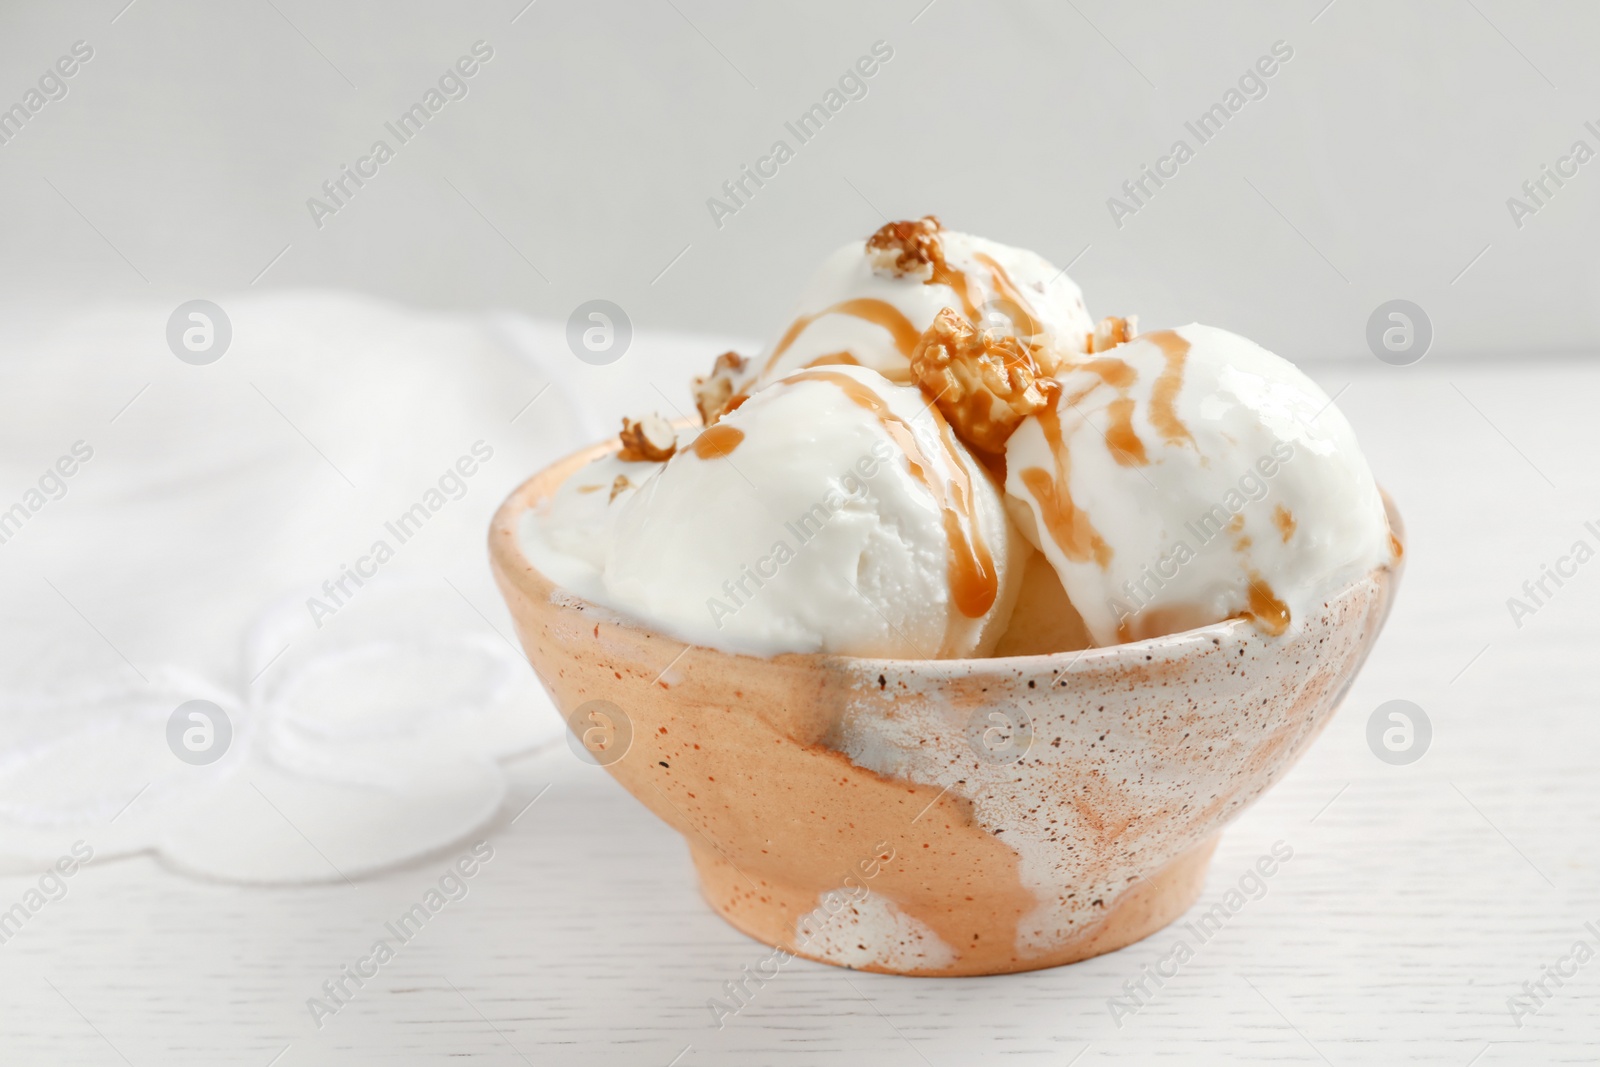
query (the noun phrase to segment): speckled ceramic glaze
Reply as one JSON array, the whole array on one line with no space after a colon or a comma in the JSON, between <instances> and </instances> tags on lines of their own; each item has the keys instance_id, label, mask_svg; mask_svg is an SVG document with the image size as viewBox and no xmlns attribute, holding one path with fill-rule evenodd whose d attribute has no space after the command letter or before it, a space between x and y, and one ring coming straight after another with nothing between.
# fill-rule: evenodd
<instances>
[{"instance_id":1,"label":"speckled ceramic glaze","mask_svg":"<svg viewBox=\"0 0 1600 1067\"><path fill-rule=\"evenodd\" d=\"M861 969L916 975L988 975L1066 964L1125 946L1170 923L1197 899L1219 831L1282 775L1330 718L1381 628L1399 572L1384 568L1344 588L1282 637L1267 637L1242 620L1116 647L1034 656L961 660L879 660L804 654L755 659L695 646L648 631L557 589L525 560L518 543L519 517L601 449L591 449L547 469L520 487L496 514L490 534L492 565L529 657L564 716L593 701L607 701L625 714L632 741L606 769L637 798L687 839L708 902L735 927L771 945L814 959Z\"/></svg>"}]
</instances>

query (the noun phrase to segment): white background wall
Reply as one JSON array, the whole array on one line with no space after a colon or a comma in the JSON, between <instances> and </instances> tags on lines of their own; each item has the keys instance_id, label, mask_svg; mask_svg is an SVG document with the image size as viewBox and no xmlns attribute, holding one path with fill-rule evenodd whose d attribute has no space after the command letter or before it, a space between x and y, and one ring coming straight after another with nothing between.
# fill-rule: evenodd
<instances>
[{"instance_id":1,"label":"white background wall","mask_svg":"<svg viewBox=\"0 0 1600 1067\"><path fill-rule=\"evenodd\" d=\"M0 105L14 102L79 38L95 56L0 154L0 292L5 300L154 293L179 300L256 288L331 286L437 307L509 307L562 319L579 301L604 296L624 306L638 325L760 336L776 329L797 287L824 252L894 217L937 211L949 225L1032 247L1073 270L1097 315L1138 311L1150 325L1202 320L1236 329L1294 358L1366 354L1365 321L1379 302L1402 296L1425 307L1437 330L1432 358L1581 351L1600 345L1594 232L1600 161L1593 162L1518 230L1505 201L1580 138L1600 149L1584 120L1600 121L1600 8L1584 3L1436 0L1210 4L944 0L783 5L686 0L327 3L316 0L109 0L68 4L6 3L0 14ZM862 100L850 103L738 214L715 227L705 200L777 137L878 39L895 49ZM480 38L495 58L320 231L305 203ZM1117 228L1105 201L1185 130L1279 39L1295 55L1145 208Z\"/></svg>"}]
</instances>

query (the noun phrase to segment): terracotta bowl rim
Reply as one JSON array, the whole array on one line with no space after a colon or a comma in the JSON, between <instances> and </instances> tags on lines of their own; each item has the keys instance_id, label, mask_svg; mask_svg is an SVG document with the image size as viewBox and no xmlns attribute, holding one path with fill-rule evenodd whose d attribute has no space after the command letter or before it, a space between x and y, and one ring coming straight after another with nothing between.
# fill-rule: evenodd
<instances>
[{"instance_id":1,"label":"terracotta bowl rim","mask_svg":"<svg viewBox=\"0 0 1600 1067\"><path fill-rule=\"evenodd\" d=\"M488 540L491 557L506 577L528 596L547 600L556 592L566 601L556 606L589 612L609 623L649 637L667 640L706 652L765 663L826 664L864 671L871 669L941 673L954 670L971 670L978 665L997 673L1037 672L1043 664L1059 664L1064 672L1082 663L1089 665L1116 666L1133 657L1159 651L1166 653L1219 639L1235 645L1240 637L1258 633L1247 619L1231 619L1188 630L1132 642L1076 650L1025 655L933 659L927 658L862 657L835 653L784 653L767 656L736 652L697 644L644 625L617 609L588 600L559 586L536 568L521 550L518 531L520 515L543 500L533 492L536 482L565 467L569 475L588 462L619 449L620 443L613 438L576 450L542 468L517 485L497 509L491 521ZM1385 615L1405 562L1403 557L1358 577L1325 598L1328 605L1352 596L1359 586L1387 575L1390 583ZM1391 531L1402 545L1406 542L1403 520L1390 495L1379 487Z\"/></svg>"}]
</instances>

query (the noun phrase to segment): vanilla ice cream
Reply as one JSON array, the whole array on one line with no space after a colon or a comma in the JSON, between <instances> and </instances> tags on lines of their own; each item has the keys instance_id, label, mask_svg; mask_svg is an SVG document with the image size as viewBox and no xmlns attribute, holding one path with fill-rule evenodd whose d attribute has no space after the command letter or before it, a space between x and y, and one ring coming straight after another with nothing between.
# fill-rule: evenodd
<instances>
[{"instance_id":1,"label":"vanilla ice cream","mask_svg":"<svg viewBox=\"0 0 1600 1067\"><path fill-rule=\"evenodd\" d=\"M1006 492L1013 516L1026 535L1049 559L1097 644L1113 644L1244 616L1271 634L1281 632L1344 583L1388 561L1400 548L1391 536L1379 491L1347 421L1320 388L1291 364L1240 336L1213 327L1191 325L1141 336L1099 355L1081 357L1056 375L1061 389L1053 404L1023 420L1006 444Z\"/></svg>"},{"instance_id":2,"label":"vanilla ice cream","mask_svg":"<svg viewBox=\"0 0 1600 1067\"><path fill-rule=\"evenodd\" d=\"M919 338L943 308L952 308L978 325L1016 334L1066 352L1081 352L1094 328L1077 285L1061 270L1037 254L967 234L943 230L931 216L920 221L890 223L865 242L852 242L828 257L806 287L784 332L754 361L753 373L763 382L804 367L833 364L860 364L901 383L910 380L910 358Z\"/></svg>"},{"instance_id":3,"label":"vanilla ice cream","mask_svg":"<svg viewBox=\"0 0 1600 1067\"><path fill-rule=\"evenodd\" d=\"M828 367L798 373L760 390L641 481L618 513L596 522L593 506L564 484L552 509L571 508L571 520L526 522L522 540L529 559L566 588L685 641L750 654L817 652L902 658L938 658L983 655L993 647L1010 612L1028 548L1008 519L999 489L920 391L860 368ZM550 574L550 531L575 531L582 525L594 542L606 542L598 576ZM635 464L622 463L591 474L583 468L568 481L595 485ZM593 542L582 551L591 562L596 552Z\"/></svg>"},{"instance_id":4,"label":"vanilla ice cream","mask_svg":"<svg viewBox=\"0 0 1600 1067\"><path fill-rule=\"evenodd\" d=\"M890 224L831 255L813 279L787 328L755 359L724 352L692 387L705 429L678 434L660 420L625 421L620 452L584 466L522 522L528 559L566 590L688 642L743 653L821 652L902 658L946 658L1117 644L1244 617L1269 634L1282 634L1336 590L1399 555L1378 489L1347 421L1320 389L1287 361L1228 331L1197 325L1137 336L1133 317L1091 321L1076 284L1037 254L946 229L930 216ZM1010 617L1025 581L1030 583L1021 618Z\"/></svg>"},{"instance_id":5,"label":"vanilla ice cream","mask_svg":"<svg viewBox=\"0 0 1600 1067\"><path fill-rule=\"evenodd\" d=\"M534 564L565 588L589 591L597 589L616 520L628 498L664 464L657 462L626 462L612 452L591 461L568 478L551 497L524 515L524 543Z\"/></svg>"}]
</instances>

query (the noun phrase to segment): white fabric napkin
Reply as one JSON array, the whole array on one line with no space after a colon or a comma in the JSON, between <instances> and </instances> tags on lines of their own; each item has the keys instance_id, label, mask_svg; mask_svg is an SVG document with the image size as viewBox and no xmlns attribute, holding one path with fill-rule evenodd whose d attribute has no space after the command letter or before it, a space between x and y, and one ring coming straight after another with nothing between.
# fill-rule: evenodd
<instances>
[{"instance_id":1,"label":"white fabric napkin","mask_svg":"<svg viewBox=\"0 0 1600 1067\"><path fill-rule=\"evenodd\" d=\"M688 406L687 379L726 346L704 338L638 335L624 358L604 368L581 364L566 348L564 325L507 316L429 315L343 294L295 293L220 298L233 338L219 360L201 367L179 360L167 346L168 304L11 309L0 322L0 869L34 870L85 841L97 859L153 851L176 870L257 883L354 879L452 843L497 815L505 795L500 762L552 741L563 728L525 661L489 573L484 541L492 512L515 485L555 458L613 431L620 413ZM173 713L193 699L215 706L198 719Z\"/></svg>"}]
</instances>

